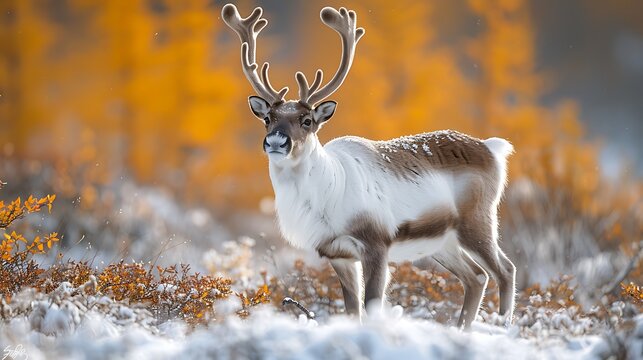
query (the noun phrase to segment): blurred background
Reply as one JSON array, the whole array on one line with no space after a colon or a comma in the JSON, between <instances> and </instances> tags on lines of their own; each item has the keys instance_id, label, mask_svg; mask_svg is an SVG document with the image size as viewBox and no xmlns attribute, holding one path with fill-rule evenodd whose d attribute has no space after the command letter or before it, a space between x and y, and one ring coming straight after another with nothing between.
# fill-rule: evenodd
<instances>
[{"instance_id":1,"label":"blurred background","mask_svg":"<svg viewBox=\"0 0 643 360\"><path fill-rule=\"evenodd\" d=\"M320 134L322 142L347 134L379 139L448 128L483 138L497 135L512 141L517 151L510 159L510 183L502 209L502 246L518 264L521 287L568 272L588 286L607 284L627 266L634 267L628 276L642 282L641 262L631 263L643 238L643 145L643 2L632 0L575 0L341 1L236 1L244 17L256 6L262 6L269 23L258 39L258 62L269 61L274 87L290 86L289 98L298 95L294 74L299 69L311 78L317 67L332 75L337 67L341 50L339 38L318 19L322 6L343 6L358 11L358 24L368 30L358 46L354 64L345 84L332 98L340 103L336 115ZM64 235L62 245L76 257L99 257L107 261L124 257L143 260L166 256L167 260L211 264L218 251L242 251L225 242L247 235L245 249L280 251L284 244L275 228L267 160L260 150L264 129L247 108L247 97L253 93L241 70L238 38L219 18L224 1L113 0L103 1L1 0L0 5L0 179L8 183L0 194L4 200L16 195L56 193L58 198L51 218L30 220L37 230L55 229ZM279 258L289 262L298 254L284 249Z\"/></svg>"}]
</instances>

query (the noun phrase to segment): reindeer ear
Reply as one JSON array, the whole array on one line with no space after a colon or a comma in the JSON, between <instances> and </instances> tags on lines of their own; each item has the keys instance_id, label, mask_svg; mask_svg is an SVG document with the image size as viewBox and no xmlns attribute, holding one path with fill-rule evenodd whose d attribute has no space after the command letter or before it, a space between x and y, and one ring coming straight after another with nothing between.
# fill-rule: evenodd
<instances>
[{"instance_id":1,"label":"reindeer ear","mask_svg":"<svg viewBox=\"0 0 643 360\"><path fill-rule=\"evenodd\" d=\"M264 120L268 115L270 110L270 105L267 101L262 98L258 96L250 96L248 100L251 109L255 116L259 118L260 120Z\"/></svg>"},{"instance_id":2,"label":"reindeer ear","mask_svg":"<svg viewBox=\"0 0 643 360\"><path fill-rule=\"evenodd\" d=\"M325 122L330 119L333 115L335 111L337 103L331 100L330 101L326 101L322 103L315 107L313 111L313 117L314 121L318 124Z\"/></svg>"}]
</instances>

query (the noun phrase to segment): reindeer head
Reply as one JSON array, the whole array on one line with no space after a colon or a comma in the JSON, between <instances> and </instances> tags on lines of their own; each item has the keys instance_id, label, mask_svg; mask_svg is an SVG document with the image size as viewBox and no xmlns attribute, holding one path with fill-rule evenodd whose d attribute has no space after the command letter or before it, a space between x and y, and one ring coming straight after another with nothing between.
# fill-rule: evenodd
<instances>
[{"instance_id":1,"label":"reindeer head","mask_svg":"<svg viewBox=\"0 0 643 360\"><path fill-rule=\"evenodd\" d=\"M309 152L317 139L316 134L323 124L333 116L337 103L333 101L323 101L340 87L347 75L352 63L357 42L365 33L364 29L356 27L356 13L342 8L338 11L329 7L322 8L320 15L322 22L336 31L341 37L343 49L339 68L331 81L320 89L324 72L317 70L313 83L309 86L304 74L298 71L295 76L299 87L299 100L284 101L284 97L288 90L287 86L277 92L271 85L268 76L269 63L264 62L260 77L257 72L256 55L256 39L261 30L267 25L267 20L261 18L262 8L257 8L246 18L241 18L235 5L227 4L222 8L222 16L226 24L237 33L241 41L241 59L243 71L258 96L249 96L250 107L255 116L264 122L267 134L263 143L263 148L271 160L278 161L288 158L298 158Z\"/></svg>"}]
</instances>

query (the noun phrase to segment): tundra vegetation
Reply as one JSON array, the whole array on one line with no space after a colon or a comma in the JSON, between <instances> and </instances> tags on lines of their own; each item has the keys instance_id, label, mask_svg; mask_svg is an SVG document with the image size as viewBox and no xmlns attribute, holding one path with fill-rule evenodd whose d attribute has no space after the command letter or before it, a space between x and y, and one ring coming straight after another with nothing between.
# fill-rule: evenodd
<instances>
[{"instance_id":1,"label":"tundra vegetation","mask_svg":"<svg viewBox=\"0 0 643 360\"><path fill-rule=\"evenodd\" d=\"M246 98L253 90L240 78L238 41L217 17L221 10L215 1L180 2L121 0L94 3L66 2L56 11L33 0L0 2L0 218L0 344L25 344L33 353L46 342L30 346L27 339L71 336L99 314L119 331L137 326L156 335L170 334L168 324L185 323L184 335L206 330L235 333L223 324L239 317L251 325L253 316L267 308L291 318L302 314L295 306L282 306L283 297L291 297L315 313L321 327L344 312L340 283L327 263L282 249L269 233L263 238L256 229L272 222L270 183L258 144L264 130L248 117ZM501 245L516 265L518 289L511 335L545 348L551 339L571 345L570 337L596 335L606 340L603 355L625 356L641 332L643 301L643 207L641 178L625 165L620 173L605 173L600 159L601 143L587 137L578 103L572 99L542 100L557 83L536 66L536 30L528 0L463 2L456 10L456 2L376 1L350 3L307 1L291 28L303 29L313 40L297 43L298 62L308 74L315 68L334 69L336 57L314 55L337 52L335 35L318 25L317 13L324 6L347 6L359 12L361 26L368 28L348 80L334 97L340 105L331 125L320 135L322 143L346 133L382 140L414 133L450 128L483 138L498 136L510 140L516 149L508 167L510 183L499 211ZM456 279L434 263L390 264L389 303L403 307L405 318L455 325L464 292ZM284 83L290 78L289 57L279 54L279 42L269 32L261 54L274 60L273 82ZM493 280L475 324L501 325ZM612 4L609 12L601 13L601 2L589 1L582 5L588 13L634 21L624 2ZM458 31L453 16L464 13L477 20L476 30ZM286 326L293 338L309 331ZM254 4L237 4L245 15Z\"/></svg>"}]
</instances>

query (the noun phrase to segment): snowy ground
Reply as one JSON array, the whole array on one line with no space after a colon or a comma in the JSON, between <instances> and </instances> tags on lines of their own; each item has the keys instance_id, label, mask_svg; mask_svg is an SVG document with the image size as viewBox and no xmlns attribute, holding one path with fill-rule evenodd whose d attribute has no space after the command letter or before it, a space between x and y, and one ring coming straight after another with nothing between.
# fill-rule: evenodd
<instances>
[{"instance_id":1,"label":"snowy ground","mask_svg":"<svg viewBox=\"0 0 643 360\"><path fill-rule=\"evenodd\" d=\"M96 298L77 295L73 289L63 286L49 295L25 291L18 295L10 305L2 304L2 316L9 319L0 330L0 341L4 354L16 359L195 359L213 358L234 359L256 358L339 359L551 359L595 359L608 357L638 359L643 358L643 314L635 318L629 331L585 336L557 336L541 331L538 336L524 336L517 324L507 329L475 322L472 332L465 332L431 321L414 319L404 314L400 306L373 312L361 325L357 320L335 315L320 323L306 319L302 314L298 320L291 315L275 311L271 305L265 305L254 310L249 318L243 320L231 313L237 305L234 298L219 304L220 319L212 319L208 327L191 329L180 321L172 321L156 326L154 320L146 310L128 307L104 297Z\"/></svg>"},{"instance_id":2,"label":"snowy ground","mask_svg":"<svg viewBox=\"0 0 643 360\"><path fill-rule=\"evenodd\" d=\"M495 326L493 307L486 306L471 332L463 332L433 320L441 317L454 318L460 304L423 296L402 312L400 306L373 314L363 322L322 311L324 304L306 303L319 314L318 322L306 320L268 305L252 309L250 317L242 320L231 313L239 309L238 298L215 304L218 319L209 319L207 327L192 328L179 320L161 323L142 306L118 303L105 296L80 296L75 289L62 287L48 295L27 290L0 304L0 359L123 359L280 358L323 359L362 358L385 359L567 359L622 358L643 359L643 315L630 304L600 301L603 285L611 282L627 261L625 255L614 252L601 252L595 241L582 230L570 235L557 228L532 229L522 223L510 238L519 250L512 253L531 255L522 259L522 283L531 284L542 277L543 286L556 274L574 274L580 286L577 293L584 312L572 308L554 309L545 307L536 295L517 310L514 324L507 329ZM91 260L96 269L122 258L162 264L190 263L196 271L225 275L235 279L236 291L255 286L263 269L289 284L310 284L310 280L290 279L293 261L302 255L289 249L270 249L274 215L243 217L245 233L260 240L229 241L237 237L205 209L184 209L170 196L156 189L144 188L125 182L112 190L115 198L110 206L97 205L83 209L79 198L72 201L58 199L51 216L27 217L24 222L26 234L56 231L64 225L63 252L72 259ZM586 317L598 303L608 315L599 319ZM39 259L44 266L55 261L56 251ZM298 292L313 298L318 294L310 289ZM507 202L520 197L509 191ZM319 267L312 256L305 264ZM432 275L421 273L422 280ZM407 287L405 283L390 286ZM568 247L575 251L564 253Z\"/></svg>"}]
</instances>

